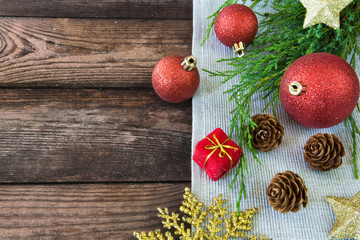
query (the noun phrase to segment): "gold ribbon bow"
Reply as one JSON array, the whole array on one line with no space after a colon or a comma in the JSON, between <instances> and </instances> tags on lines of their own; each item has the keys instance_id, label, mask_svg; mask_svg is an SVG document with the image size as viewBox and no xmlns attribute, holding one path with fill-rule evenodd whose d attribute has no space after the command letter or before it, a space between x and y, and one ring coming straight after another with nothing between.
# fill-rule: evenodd
<instances>
[{"instance_id":1,"label":"gold ribbon bow","mask_svg":"<svg viewBox=\"0 0 360 240\"><path fill-rule=\"evenodd\" d=\"M233 161L230 155L226 152L225 148L232 149L236 151L239 150L237 149L239 148L228 145L224 145L229 139L228 137L221 145L215 134L213 136L214 140L215 138L216 143L208 137L205 137L213 144L211 145L207 145L206 144L205 149L213 150L207 157L204 164L203 170L205 171L205 167L207 162L212 155L216 150L220 148L219 156L220 158L224 158L226 156L230 159L231 163L229 170L232 168L233 162Z\"/></svg>"}]
</instances>

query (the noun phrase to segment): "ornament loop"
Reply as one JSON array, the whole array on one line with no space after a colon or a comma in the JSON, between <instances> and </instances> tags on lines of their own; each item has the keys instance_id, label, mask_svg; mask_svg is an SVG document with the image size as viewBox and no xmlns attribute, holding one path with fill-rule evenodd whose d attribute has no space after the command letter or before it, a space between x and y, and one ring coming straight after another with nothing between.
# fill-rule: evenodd
<instances>
[{"instance_id":1,"label":"ornament loop","mask_svg":"<svg viewBox=\"0 0 360 240\"><path fill-rule=\"evenodd\" d=\"M235 43L233 47L232 47L234 51L239 57L243 57L245 54L245 43L241 42L237 43Z\"/></svg>"},{"instance_id":2,"label":"ornament loop","mask_svg":"<svg viewBox=\"0 0 360 240\"><path fill-rule=\"evenodd\" d=\"M197 62L197 58L195 56L191 55L192 56L187 56L183 61L181 64L181 65L183 68L185 70L190 72L191 71L196 67Z\"/></svg>"},{"instance_id":3,"label":"ornament loop","mask_svg":"<svg viewBox=\"0 0 360 240\"><path fill-rule=\"evenodd\" d=\"M306 91L306 84L304 84L304 83L300 81L300 82L295 81L293 82L289 85L289 91L292 95L297 96L304 94Z\"/></svg>"}]
</instances>

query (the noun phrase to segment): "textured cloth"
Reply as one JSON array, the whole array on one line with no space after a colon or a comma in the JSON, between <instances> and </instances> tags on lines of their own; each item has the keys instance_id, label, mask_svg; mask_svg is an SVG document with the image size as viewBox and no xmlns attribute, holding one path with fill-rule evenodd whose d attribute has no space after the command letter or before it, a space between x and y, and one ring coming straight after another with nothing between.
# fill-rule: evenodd
<instances>
[{"instance_id":1,"label":"textured cloth","mask_svg":"<svg viewBox=\"0 0 360 240\"><path fill-rule=\"evenodd\" d=\"M251 233L259 235L263 234L275 240L286 240L290 239L303 240L326 240L335 220L335 215L325 199L326 195L351 198L360 190L360 180L355 180L353 172L352 155L352 139L350 129L346 129L343 123L329 129L309 129L298 124L288 117L282 108L278 107L276 111L278 119L285 129L285 133L282 143L275 150L265 153L261 152L257 155L262 162L261 166L251 158L251 154L247 150L245 153L250 174L246 176L247 199L243 199L240 206L240 211L258 206L259 212L255 214L253 221L253 229ZM206 29L210 21L205 19L218 9L225 0L193 0L193 53L198 59L198 66L200 74L200 86L193 99L193 122L192 145L193 151L197 142L219 126L229 135L231 116L230 112L234 107L233 103L228 103L228 95L222 93L229 89L236 82L236 78L225 84L219 84L224 79L211 77L205 72L199 69L218 70L222 71L232 68L224 63L215 63L222 58L229 58L235 56L232 49L221 44L216 38L214 30L204 45L200 47L201 42L206 33ZM266 189L274 175L279 172L283 172L288 170L300 175L308 189L308 205L297 213L290 213L284 214L277 212L269 205ZM303 148L309 137L319 132L336 134L344 145L347 154L343 159L343 163L338 169L328 172L315 171L304 161ZM230 191L229 186L236 172L236 168L232 169L222 178L216 182L212 181L198 165L192 161L192 192L208 207L214 197L222 193L227 201L227 211L236 211L236 205L240 184L239 180ZM253 99L251 116L260 112L267 103L259 99ZM258 7L254 10L263 13L270 10ZM356 114L356 120L360 124L360 116ZM233 140L238 143L235 135ZM359 70L356 71L359 77ZM271 113L269 109L266 113Z\"/></svg>"}]
</instances>

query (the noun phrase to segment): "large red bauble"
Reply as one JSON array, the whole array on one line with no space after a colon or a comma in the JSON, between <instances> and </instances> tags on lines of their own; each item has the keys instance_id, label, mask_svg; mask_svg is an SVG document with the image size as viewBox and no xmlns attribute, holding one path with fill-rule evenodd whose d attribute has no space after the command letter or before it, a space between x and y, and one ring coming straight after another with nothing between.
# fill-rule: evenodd
<instances>
[{"instance_id":1,"label":"large red bauble","mask_svg":"<svg viewBox=\"0 0 360 240\"><path fill-rule=\"evenodd\" d=\"M304 56L298 59L289 66L282 78L279 91L281 103L288 115L301 125L312 128L326 128L331 127L345 120L353 111L357 104L359 97L359 80L354 70L346 61L339 57L328 53L314 53ZM305 91L298 95L291 94L290 91L296 82L305 87Z\"/></svg>"},{"instance_id":2,"label":"large red bauble","mask_svg":"<svg viewBox=\"0 0 360 240\"><path fill-rule=\"evenodd\" d=\"M191 71L184 70L181 64L185 57L176 55L172 55L164 58L159 61L156 65L153 71L152 76L152 84L155 91L159 96L161 98L165 101L173 103L179 103L187 100L191 98L195 93L199 85L199 73L196 67Z\"/></svg>"},{"instance_id":3,"label":"large red bauble","mask_svg":"<svg viewBox=\"0 0 360 240\"><path fill-rule=\"evenodd\" d=\"M215 32L218 39L225 45L231 47L236 43L242 42L247 45L251 43L254 39L257 33L258 27L258 23L257 18L254 12L248 7L244 5L238 4L233 4L228 6L221 10L216 18L214 26Z\"/></svg>"}]
</instances>

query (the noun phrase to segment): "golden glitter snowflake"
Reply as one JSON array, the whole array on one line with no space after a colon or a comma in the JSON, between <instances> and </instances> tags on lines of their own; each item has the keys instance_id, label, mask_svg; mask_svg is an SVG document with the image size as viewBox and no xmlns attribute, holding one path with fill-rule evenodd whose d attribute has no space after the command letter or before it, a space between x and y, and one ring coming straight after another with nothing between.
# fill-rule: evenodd
<instances>
[{"instance_id":1,"label":"golden glitter snowflake","mask_svg":"<svg viewBox=\"0 0 360 240\"><path fill-rule=\"evenodd\" d=\"M157 216L165 220L162 222L164 227L170 230L175 229L174 234L178 236L180 240L202 240L206 239L211 240L226 240L230 238L243 238L251 240L257 240L259 237L251 235L247 237L245 231L251 231L252 218L259 209L253 208L239 213L238 217L234 211L231 215L231 218L224 218L227 214L226 207L222 207L226 201L222 199L222 195L214 199L215 204L212 203L208 210L209 211L202 211L204 204L194 197L189 188L185 188L184 200L179 210L185 214L182 218L182 222L180 222L179 214L173 213L170 214L167 208L164 209L158 208L159 214ZM134 236L141 240L174 240L173 234L168 231L164 234L158 229L157 230L148 232L149 233L141 232L143 233L134 232ZM203 224L209 213L213 217L208 219L209 224L206 225L206 230L203 229ZM190 224L194 229L193 233L190 228L186 228L185 223ZM223 228L225 224L225 234L219 235ZM260 240L265 240L265 236L261 236Z\"/></svg>"}]
</instances>

